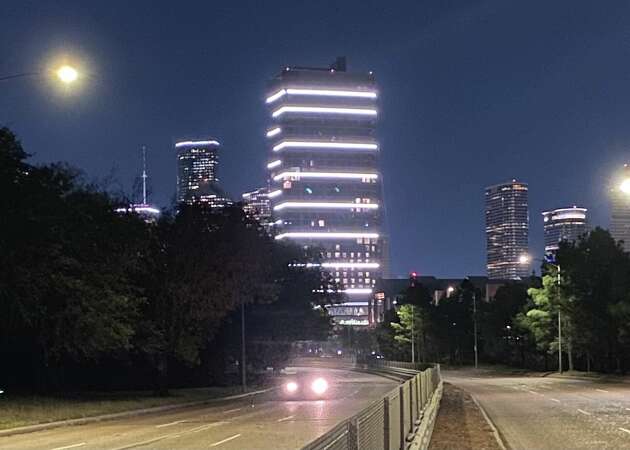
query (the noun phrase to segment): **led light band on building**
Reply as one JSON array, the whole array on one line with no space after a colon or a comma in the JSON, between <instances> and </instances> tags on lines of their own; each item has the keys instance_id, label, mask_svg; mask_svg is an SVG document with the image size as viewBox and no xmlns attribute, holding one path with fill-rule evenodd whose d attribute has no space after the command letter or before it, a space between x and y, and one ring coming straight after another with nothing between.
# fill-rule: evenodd
<instances>
[{"instance_id":1,"label":"led light band on building","mask_svg":"<svg viewBox=\"0 0 630 450\"><path fill-rule=\"evenodd\" d=\"M376 116L377 112L376 109L370 108L351 108L329 107L303 106L283 106L272 112L272 117L277 117L286 112L314 113L327 114L361 115L368 116Z\"/></svg>"},{"instance_id":2,"label":"led light band on building","mask_svg":"<svg viewBox=\"0 0 630 450\"><path fill-rule=\"evenodd\" d=\"M379 233L347 232L289 232L285 233L282 233L274 237L277 241L286 238L302 238L325 239L361 239L365 238L370 239L375 239L379 238Z\"/></svg>"},{"instance_id":3,"label":"led light band on building","mask_svg":"<svg viewBox=\"0 0 630 450\"><path fill-rule=\"evenodd\" d=\"M176 148L180 147L189 146L212 145L220 145L219 141L213 140L209 140L207 141L184 141L176 143L175 146Z\"/></svg>"},{"instance_id":4,"label":"led light band on building","mask_svg":"<svg viewBox=\"0 0 630 450\"><path fill-rule=\"evenodd\" d=\"M276 127L272 129L268 131L267 130L266 137L270 138L278 134L282 131L280 127Z\"/></svg>"},{"instance_id":5,"label":"led light band on building","mask_svg":"<svg viewBox=\"0 0 630 450\"><path fill-rule=\"evenodd\" d=\"M374 291L370 288L351 288L340 291L342 292L349 295L350 295L370 294Z\"/></svg>"},{"instance_id":6,"label":"led light band on building","mask_svg":"<svg viewBox=\"0 0 630 450\"><path fill-rule=\"evenodd\" d=\"M273 177L274 182L285 178L303 178L336 179L377 179L379 174L369 173L355 173L333 172L301 172L283 172ZM268 165L267 168L273 168Z\"/></svg>"},{"instance_id":7,"label":"led light band on building","mask_svg":"<svg viewBox=\"0 0 630 450\"><path fill-rule=\"evenodd\" d=\"M288 208L302 208L309 209L307 208L320 209L378 209L378 204L374 203L364 203L342 202L284 202L273 207L274 211L279 211Z\"/></svg>"},{"instance_id":8,"label":"led light band on building","mask_svg":"<svg viewBox=\"0 0 630 450\"><path fill-rule=\"evenodd\" d=\"M363 269L365 268L376 269L380 267L380 263L367 263L345 262L324 262L326 263L321 263L321 267L328 268L348 268L353 269L351 268Z\"/></svg>"},{"instance_id":9,"label":"led light band on building","mask_svg":"<svg viewBox=\"0 0 630 450\"><path fill-rule=\"evenodd\" d=\"M267 194L267 197L270 198L274 198L282 194L282 190L276 190Z\"/></svg>"},{"instance_id":10,"label":"led light band on building","mask_svg":"<svg viewBox=\"0 0 630 450\"><path fill-rule=\"evenodd\" d=\"M277 152L285 148L324 148L347 149L376 150L378 150L378 145L373 143L362 143L340 142L321 142L299 141L284 141L274 146L272 151Z\"/></svg>"},{"instance_id":11,"label":"led light band on building","mask_svg":"<svg viewBox=\"0 0 630 450\"><path fill-rule=\"evenodd\" d=\"M335 97L366 98L374 99L377 97L377 93L372 91L354 91L342 90L320 89L294 88L289 88L285 89L281 89L267 98L266 101L267 104L271 103L277 100L287 94L292 95L321 96Z\"/></svg>"},{"instance_id":12,"label":"led light band on building","mask_svg":"<svg viewBox=\"0 0 630 450\"><path fill-rule=\"evenodd\" d=\"M282 161L280 160L276 160L267 164L267 168L270 169L280 166L282 163Z\"/></svg>"}]
</instances>

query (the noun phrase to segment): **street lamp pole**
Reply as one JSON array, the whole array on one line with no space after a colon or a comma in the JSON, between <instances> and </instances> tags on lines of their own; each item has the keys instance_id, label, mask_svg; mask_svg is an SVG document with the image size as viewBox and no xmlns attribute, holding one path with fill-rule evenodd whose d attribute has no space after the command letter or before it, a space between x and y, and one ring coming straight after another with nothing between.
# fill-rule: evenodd
<instances>
[{"instance_id":1,"label":"street lamp pole","mask_svg":"<svg viewBox=\"0 0 630 450\"><path fill-rule=\"evenodd\" d=\"M563 371L562 362L562 328L561 315L560 302L558 302L558 359L559 371L560 375ZM560 300L561 275L561 270L559 265L554 265L557 269L557 276L558 296L558 300Z\"/></svg>"},{"instance_id":2,"label":"street lamp pole","mask_svg":"<svg viewBox=\"0 0 630 450\"><path fill-rule=\"evenodd\" d=\"M542 262L556 268L557 270L558 303L558 310L557 314L558 326L558 369L559 373L563 373L562 354L562 322L561 315L560 298L561 276L561 268L559 264L555 264L548 261L544 259L536 259ZM521 255L519 262L523 264L530 262L530 257L526 255Z\"/></svg>"},{"instance_id":3,"label":"street lamp pole","mask_svg":"<svg viewBox=\"0 0 630 450\"><path fill-rule=\"evenodd\" d=\"M242 389L245 394L247 391L246 362L246 358L245 335L245 305L244 301L241 301L241 373Z\"/></svg>"},{"instance_id":4,"label":"street lamp pole","mask_svg":"<svg viewBox=\"0 0 630 450\"><path fill-rule=\"evenodd\" d=\"M414 330L414 306L415 305L411 304L411 360L412 364L415 364L415 341Z\"/></svg>"},{"instance_id":5,"label":"street lamp pole","mask_svg":"<svg viewBox=\"0 0 630 450\"><path fill-rule=\"evenodd\" d=\"M476 292L473 292L473 314L474 336L474 361L475 369L479 368L478 367L478 353L477 330L477 319L476 296Z\"/></svg>"}]
</instances>

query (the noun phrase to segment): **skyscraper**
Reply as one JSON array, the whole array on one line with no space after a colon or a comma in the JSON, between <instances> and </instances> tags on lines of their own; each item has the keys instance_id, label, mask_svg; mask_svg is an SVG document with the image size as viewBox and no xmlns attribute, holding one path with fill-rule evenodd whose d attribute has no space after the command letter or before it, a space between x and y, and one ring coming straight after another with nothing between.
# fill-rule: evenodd
<instances>
[{"instance_id":1,"label":"skyscraper","mask_svg":"<svg viewBox=\"0 0 630 450\"><path fill-rule=\"evenodd\" d=\"M270 234L272 226L270 198L268 197L269 187L262 187L252 191L246 192L242 194L243 204L243 209L245 214L259 222Z\"/></svg>"},{"instance_id":2,"label":"skyscraper","mask_svg":"<svg viewBox=\"0 0 630 450\"><path fill-rule=\"evenodd\" d=\"M177 152L178 164L177 189L177 199L179 203L193 204L198 203L207 204L212 207L222 207L232 203L228 197L219 186L219 180L217 176L217 171L219 160L218 152L220 145L218 141L210 139L211 140L188 141L176 142L175 147Z\"/></svg>"},{"instance_id":3,"label":"skyscraper","mask_svg":"<svg viewBox=\"0 0 630 450\"><path fill-rule=\"evenodd\" d=\"M630 167L626 163L615 180L613 188L611 190L611 202L612 200L610 232L613 238L617 241L623 241L623 246L626 251L630 251Z\"/></svg>"},{"instance_id":4,"label":"skyscraper","mask_svg":"<svg viewBox=\"0 0 630 450\"><path fill-rule=\"evenodd\" d=\"M269 83L266 101L271 118L271 124L267 132L270 159L268 165L272 186L269 195L277 228L276 239L293 241L303 246L321 248L323 259L322 267L330 273L348 296L348 303L328 308L339 325L368 325L368 304L374 284L381 274L383 250L382 190L379 169L379 145L376 138L377 90L372 73L347 73L344 58L339 58L332 66L320 68L302 67L286 67Z\"/></svg>"},{"instance_id":5,"label":"skyscraper","mask_svg":"<svg viewBox=\"0 0 630 450\"><path fill-rule=\"evenodd\" d=\"M528 276L529 269L528 265L522 263L522 257L528 255L528 228L529 224L528 201L528 184L513 179L511 182L490 186L485 189L486 219L487 267L487 274L490 279L518 279Z\"/></svg>"},{"instance_id":6,"label":"skyscraper","mask_svg":"<svg viewBox=\"0 0 630 450\"><path fill-rule=\"evenodd\" d=\"M569 208L562 208L544 212L542 213L543 217L545 253L553 253L557 251L559 247L559 243L563 241L572 242L577 241L579 237L588 231L587 214L587 209L574 206Z\"/></svg>"}]
</instances>

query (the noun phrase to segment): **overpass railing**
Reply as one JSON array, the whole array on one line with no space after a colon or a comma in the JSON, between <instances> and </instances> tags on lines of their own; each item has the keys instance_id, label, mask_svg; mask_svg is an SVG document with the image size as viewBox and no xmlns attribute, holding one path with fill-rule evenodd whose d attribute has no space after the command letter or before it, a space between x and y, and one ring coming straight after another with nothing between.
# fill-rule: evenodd
<instances>
[{"instance_id":1,"label":"overpass railing","mask_svg":"<svg viewBox=\"0 0 630 450\"><path fill-rule=\"evenodd\" d=\"M376 401L355 415L345 420L328 432L307 445L302 450L407 450L413 441L414 448L424 449L428 447L442 391L442 384L439 365L432 366L402 362L375 360L357 366L363 369L390 370L393 374L408 376L408 379L388 393L381 399Z\"/></svg>"}]
</instances>

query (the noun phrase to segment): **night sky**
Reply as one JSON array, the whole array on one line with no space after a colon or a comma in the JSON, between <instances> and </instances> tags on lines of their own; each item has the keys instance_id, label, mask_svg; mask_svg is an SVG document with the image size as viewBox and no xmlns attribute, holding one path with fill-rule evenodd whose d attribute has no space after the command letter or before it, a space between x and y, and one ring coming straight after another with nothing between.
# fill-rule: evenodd
<instances>
[{"instance_id":1,"label":"night sky","mask_svg":"<svg viewBox=\"0 0 630 450\"><path fill-rule=\"evenodd\" d=\"M74 55L93 76L72 96L58 94L44 80L24 79L0 83L0 123L13 129L37 162L66 161L84 170L88 179L114 179L113 187L129 191L140 166L140 145L148 145L154 202L167 207L174 197L176 176L173 143L180 138L214 137L223 143L219 176L224 187L233 197L265 183L267 152L264 135L267 119L264 103L265 83L285 65L326 66L340 54L348 57L349 70L374 71L380 88L380 139L393 273L402 275L413 269L424 275L455 276L485 273L484 186L514 178L530 183L530 247L536 256L542 255L542 210L574 204L590 208L592 223L608 227L608 181L614 169L630 158L630 1L409 1L199 1L48 1L3 0L0 6L0 76L41 69L59 54Z\"/></svg>"}]
</instances>

